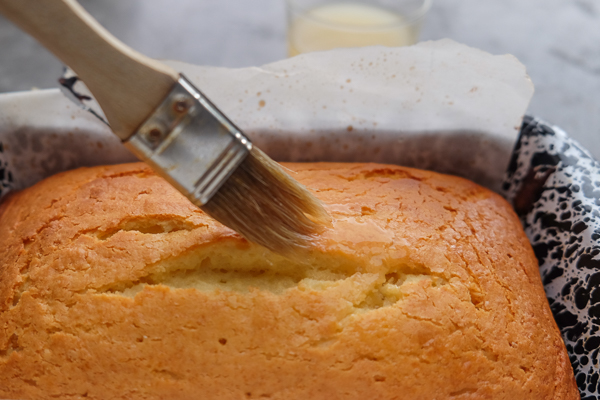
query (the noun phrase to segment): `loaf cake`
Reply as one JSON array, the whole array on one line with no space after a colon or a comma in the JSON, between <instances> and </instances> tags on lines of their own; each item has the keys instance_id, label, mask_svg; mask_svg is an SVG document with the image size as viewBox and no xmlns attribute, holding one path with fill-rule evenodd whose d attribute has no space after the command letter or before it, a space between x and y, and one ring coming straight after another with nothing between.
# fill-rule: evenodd
<instances>
[{"instance_id":1,"label":"loaf cake","mask_svg":"<svg viewBox=\"0 0 600 400\"><path fill-rule=\"evenodd\" d=\"M324 202L333 222L317 237L312 247L287 258L252 244L197 209L142 163L79 169L59 174L8 198L0 208L0 399L284 399L288 400L349 399L456 399L579 399L566 350L547 304L534 254L512 209L501 197L469 181L460 178L395 166L372 164L285 164L292 175Z\"/></svg>"}]
</instances>

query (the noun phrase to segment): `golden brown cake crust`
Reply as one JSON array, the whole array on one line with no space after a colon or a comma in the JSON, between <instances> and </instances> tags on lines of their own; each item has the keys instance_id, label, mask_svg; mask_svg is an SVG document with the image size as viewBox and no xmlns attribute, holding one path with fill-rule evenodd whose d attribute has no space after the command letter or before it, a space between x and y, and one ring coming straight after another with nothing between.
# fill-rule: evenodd
<instances>
[{"instance_id":1,"label":"golden brown cake crust","mask_svg":"<svg viewBox=\"0 0 600 400\"><path fill-rule=\"evenodd\" d=\"M291 261L250 244L231 231L211 220L141 163L83 169L59 174L9 198L0 209L0 398L122 399L418 399L579 399L567 354L544 295L534 254L513 211L501 197L464 179L401 167L372 164L289 164L285 165L326 204L333 217L333 228L325 231L312 248Z\"/></svg>"}]
</instances>

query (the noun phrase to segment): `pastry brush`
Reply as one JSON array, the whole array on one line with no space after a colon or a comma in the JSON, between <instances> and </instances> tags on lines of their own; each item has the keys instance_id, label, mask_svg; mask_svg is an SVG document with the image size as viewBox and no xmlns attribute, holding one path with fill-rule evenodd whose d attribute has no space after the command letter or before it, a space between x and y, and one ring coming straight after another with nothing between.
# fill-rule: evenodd
<instances>
[{"instance_id":1,"label":"pastry brush","mask_svg":"<svg viewBox=\"0 0 600 400\"><path fill-rule=\"evenodd\" d=\"M92 93L102 108L113 131L136 156L144 161L205 212L251 241L277 252L285 253L308 245L321 224L328 221L327 213L321 204L308 190L293 179L276 163L251 144L250 140L203 94L189 80L166 65L134 51L116 39L96 21L74 0L0 0L0 12L33 37L76 72Z\"/></svg>"}]
</instances>

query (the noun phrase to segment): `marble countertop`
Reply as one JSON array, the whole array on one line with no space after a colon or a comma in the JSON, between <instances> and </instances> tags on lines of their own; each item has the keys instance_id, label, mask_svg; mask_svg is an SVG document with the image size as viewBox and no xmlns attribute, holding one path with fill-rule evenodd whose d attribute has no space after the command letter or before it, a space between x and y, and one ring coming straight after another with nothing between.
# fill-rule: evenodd
<instances>
[{"instance_id":1,"label":"marble countertop","mask_svg":"<svg viewBox=\"0 0 600 400\"><path fill-rule=\"evenodd\" d=\"M497 0L484 2L476 0L435 0L422 31L421 40L449 38L495 54L511 53L524 63L536 89L528 112L561 127L587 147L596 158L600 158L600 2L596 0ZM175 2L166 0L80 0L81 4L110 31L127 44L139 51L153 57L179 60L202 65L237 67L265 64L286 57L285 30L285 5L283 0L226 0L221 2L204 0L179 0ZM0 92L56 87L56 80L62 69L61 64L38 44L0 17Z\"/></svg>"}]
</instances>

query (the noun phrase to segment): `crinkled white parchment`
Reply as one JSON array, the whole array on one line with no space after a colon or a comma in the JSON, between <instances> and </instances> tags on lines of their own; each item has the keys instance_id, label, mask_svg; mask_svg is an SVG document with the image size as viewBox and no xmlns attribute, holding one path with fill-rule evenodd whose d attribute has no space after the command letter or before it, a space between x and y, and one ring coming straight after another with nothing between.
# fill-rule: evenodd
<instances>
[{"instance_id":1,"label":"crinkled white parchment","mask_svg":"<svg viewBox=\"0 0 600 400\"><path fill-rule=\"evenodd\" d=\"M511 55L494 56L447 39L399 48L374 47L355 49L343 49L302 55L260 67L233 69L198 66L177 62L167 62L189 78L262 149L278 161L353 161L401 164L464 176L493 189L498 190L524 114L533 93L533 87L522 64ZM125 162L134 159L104 124L66 99L59 90L44 90L0 95L0 142L4 144L6 157L13 171L16 190L28 186L48 175L78 166Z\"/></svg>"}]
</instances>

